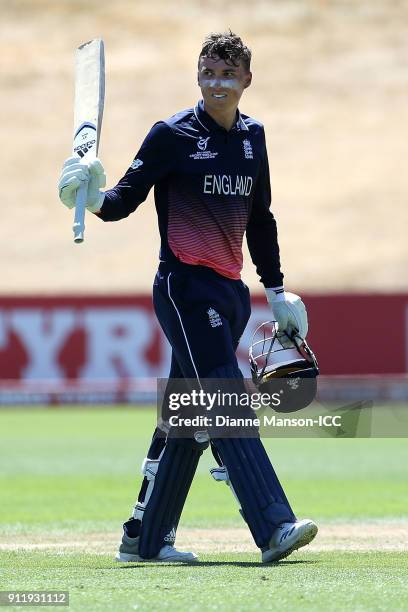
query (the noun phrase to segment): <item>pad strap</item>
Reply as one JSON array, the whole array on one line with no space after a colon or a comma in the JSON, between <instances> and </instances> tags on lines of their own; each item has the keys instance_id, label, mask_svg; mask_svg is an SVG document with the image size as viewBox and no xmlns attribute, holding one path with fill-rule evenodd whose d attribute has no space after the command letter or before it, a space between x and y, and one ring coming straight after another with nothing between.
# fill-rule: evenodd
<instances>
[{"instance_id":1,"label":"pad strap","mask_svg":"<svg viewBox=\"0 0 408 612\"><path fill-rule=\"evenodd\" d=\"M139 498L134 508L133 514L133 518L142 521L145 508L149 500L154 487L155 477L157 473L158 468L161 457L164 451L164 448L159 458L154 460L153 459L145 458L142 465L142 473L145 478L147 482L146 484L143 502Z\"/></svg>"}]
</instances>

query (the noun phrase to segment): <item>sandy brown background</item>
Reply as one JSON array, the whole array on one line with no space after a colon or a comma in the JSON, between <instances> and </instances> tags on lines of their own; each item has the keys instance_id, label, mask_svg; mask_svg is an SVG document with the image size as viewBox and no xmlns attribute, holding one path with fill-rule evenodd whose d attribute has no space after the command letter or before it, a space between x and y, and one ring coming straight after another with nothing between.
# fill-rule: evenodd
<instances>
[{"instance_id":1,"label":"sandy brown background","mask_svg":"<svg viewBox=\"0 0 408 612\"><path fill-rule=\"evenodd\" d=\"M159 242L152 197L128 220L109 225L87 215L86 243L79 247L72 243L72 215L57 201L56 186L62 161L70 154L72 133L73 53L76 45L100 35L106 43L107 94L100 154L108 174L108 186L113 186L126 169L152 123L194 103L199 97L195 73L198 50L206 33L230 27L241 34L253 51L253 84L241 101L241 110L262 120L266 127L274 197L273 209L278 221L283 264L287 285L295 291L381 290L408 290L407 202L408 160L408 69L408 0L296 0L207 1L126 0L115 2L104 0L0 0L1 172L1 293L122 292L149 289L156 265ZM243 278L254 288L260 288L248 256Z\"/></svg>"}]
</instances>

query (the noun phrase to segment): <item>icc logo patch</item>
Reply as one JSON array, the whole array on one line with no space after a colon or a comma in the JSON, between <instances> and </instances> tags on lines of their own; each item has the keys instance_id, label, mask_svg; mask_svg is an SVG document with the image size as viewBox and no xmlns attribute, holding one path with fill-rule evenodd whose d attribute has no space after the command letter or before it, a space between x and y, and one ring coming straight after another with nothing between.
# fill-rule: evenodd
<instances>
[{"instance_id":1,"label":"icc logo patch","mask_svg":"<svg viewBox=\"0 0 408 612\"><path fill-rule=\"evenodd\" d=\"M205 151L207 147L210 137L204 138L202 137L198 139L197 145L199 150L201 151Z\"/></svg>"},{"instance_id":2,"label":"icc logo patch","mask_svg":"<svg viewBox=\"0 0 408 612\"><path fill-rule=\"evenodd\" d=\"M197 160L203 160L214 159L218 154L218 152L214 152L207 150L207 146L210 139L210 137L199 137L197 141L197 145L198 151L189 155L190 158Z\"/></svg>"}]
</instances>

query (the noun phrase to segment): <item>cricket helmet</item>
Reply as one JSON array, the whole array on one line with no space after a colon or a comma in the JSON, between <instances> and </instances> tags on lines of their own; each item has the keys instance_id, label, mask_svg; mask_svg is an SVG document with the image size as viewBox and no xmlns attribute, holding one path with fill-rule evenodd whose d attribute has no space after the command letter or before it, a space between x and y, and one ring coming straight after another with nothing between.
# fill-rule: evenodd
<instances>
[{"instance_id":1,"label":"cricket helmet","mask_svg":"<svg viewBox=\"0 0 408 612\"><path fill-rule=\"evenodd\" d=\"M254 332L249 351L249 358L253 382L260 392L272 394L279 393L281 398L279 406L272 406L278 412L293 412L307 407L315 398L317 389L317 377L319 373L317 361L312 351L305 340L295 331L290 335L285 332L279 333L276 321L267 321L259 326Z\"/></svg>"}]
</instances>

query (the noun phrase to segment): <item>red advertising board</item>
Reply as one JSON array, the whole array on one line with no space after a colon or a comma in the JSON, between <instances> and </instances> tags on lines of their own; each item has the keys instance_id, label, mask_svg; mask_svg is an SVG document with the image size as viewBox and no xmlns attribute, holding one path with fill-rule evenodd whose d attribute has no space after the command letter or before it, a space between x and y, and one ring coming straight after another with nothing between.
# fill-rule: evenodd
<instances>
[{"instance_id":1,"label":"red advertising board","mask_svg":"<svg viewBox=\"0 0 408 612\"><path fill-rule=\"evenodd\" d=\"M331 375L342 374L352 375L361 374L399 374L408 372L408 294L340 294L338 295L319 295L303 296L308 308L310 334L308 338L318 357L322 373Z\"/></svg>"},{"instance_id":2,"label":"red advertising board","mask_svg":"<svg viewBox=\"0 0 408 612\"><path fill-rule=\"evenodd\" d=\"M124 296L105 297L98 296L20 297L0 297L0 381L11 380L24 382L37 381L121 381L131 379L165 377L168 373L170 349L157 323L149 296ZM391 374L407 373L408 335L408 295L343 295L303 295L309 313L310 331L308 339L318 359L322 374L332 375ZM247 352L252 334L257 325L270 318L270 311L263 296L255 296L253 300L253 313L249 324L242 338L238 356L244 375L249 375Z\"/></svg>"}]
</instances>

